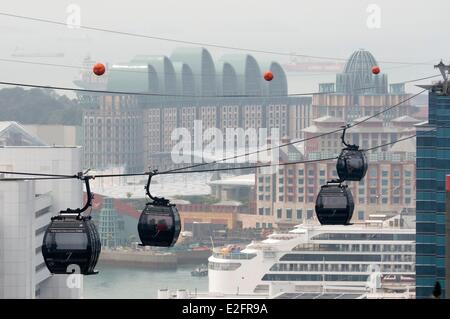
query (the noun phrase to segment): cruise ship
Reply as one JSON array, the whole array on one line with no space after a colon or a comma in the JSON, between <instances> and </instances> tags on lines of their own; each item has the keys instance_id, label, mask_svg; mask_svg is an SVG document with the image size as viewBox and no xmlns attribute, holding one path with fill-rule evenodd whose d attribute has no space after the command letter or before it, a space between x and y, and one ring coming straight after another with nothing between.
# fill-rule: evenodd
<instances>
[{"instance_id":1,"label":"cruise ship","mask_svg":"<svg viewBox=\"0 0 450 319\"><path fill-rule=\"evenodd\" d=\"M376 283L378 290L384 292L413 293L415 284L415 229L403 216L399 215L387 220L374 220L359 224L345 226L302 224L285 233L274 233L261 242L253 242L240 251L215 250L209 259L209 294L245 294L250 295L259 294L263 295L272 294L268 289L274 286L289 286L293 292L317 292L333 289L344 291L367 291L369 282L373 282L374 274L378 274Z\"/></svg>"}]
</instances>

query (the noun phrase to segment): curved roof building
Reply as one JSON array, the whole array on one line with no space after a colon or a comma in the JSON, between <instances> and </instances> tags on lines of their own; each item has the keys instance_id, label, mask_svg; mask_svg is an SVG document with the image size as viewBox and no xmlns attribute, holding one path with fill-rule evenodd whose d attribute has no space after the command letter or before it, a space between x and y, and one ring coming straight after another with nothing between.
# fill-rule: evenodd
<instances>
[{"instance_id":1,"label":"curved roof building","mask_svg":"<svg viewBox=\"0 0 450 319\"><path fill-rule=\"evenodd\" d=\"M107 89L112 91L146 93L191 96L209 96L213 97L219 95L231 96L248 95L255 97L264 96L282 96L287 95L288 91L286 74L278 62L269 62L262 64L262 69L253 56L246 54L233 54L225 55L215 64L209 51L204 48L197 48L176 48L170 57L163 56L138 55L129 62L114 65L110 68ZM263 71L271 70L275 78L269 82L263 80Z\"/></svg>"},{"instance_id":2,"label":"curved roof building","mask_svg":"<svg viewBox=\"0 0 450 319\"><path fill-rule=\"evenodd\" d=\"M263 89L264 91L264 95L275 96L283 96L288 94L288 89L287 78L284 70L278 62L270 62L268 63L263 63L262 68L263 72L267 71L271 71L274 76L273 81L264 81Z\"/></svg>"},{"instance_id":3,"label":"curved roof building","mask_svg":"<svg viewBox=\"0 0 450 319\"><path fill-rule=\"evenodd\" d=\"M192 70L194 77L195 89L196 95L203 96L212 96L216 95L216 78L214 62L210 53L204 48L189 47L185 48L176 48L170 57L173 62L181 62L188 65Z\"/></svg>"},{"instance_id":4,"label":"curved roof building","mask_svg":"<svg viewBox=\"0 0 450 319\"><path fill-rule=\"evenodd\" d=\"M174 95L177 93L176 76L174 68L171 61L168 57L164 56L139 55L131 60L131 63L136 64L147 65L148 69L148 91L151 93Z\"/></svg>"},{"instance_id":5,"label":"curved roof building","mask_svg":"<svg viewBox=\"0 0 450 319\"><path fill-rule=\"evenodd\" d=\"M262 83L262 74L258 64L254 57L250 55L244 54L231 54L227 55L224 55L220 60L222 63L226 61L234 70L236 75L237 93L239 95L245 95L260 96L263 94Z\"/></svg>"},{"instance_id":6,"label":"curved roof building","mask_svg":"<svg viewBox=\"0 0 450 319\"><path fill-rule=\"evenodd\" d=\"M175 71L176 77L177 95L191 96L195 95L195 82L193 73L191 69L187 64L180 62L174 62L173 65Z\"/></svg>"},{"instance_id":7,"label":"curved roof building","mask_svg":"<svg viewBox=\"0 0 450 319\"><path fill-rule=\"evenodd\" d=\"M370 94L387 94L388 92L387 76L384 74L373 75L372 71L372 67L379 65L371 52L361 49L354 52L347 61L343 73L336 75L336 91L339 93L355 95Z\"/></svg>"}]
</instances>

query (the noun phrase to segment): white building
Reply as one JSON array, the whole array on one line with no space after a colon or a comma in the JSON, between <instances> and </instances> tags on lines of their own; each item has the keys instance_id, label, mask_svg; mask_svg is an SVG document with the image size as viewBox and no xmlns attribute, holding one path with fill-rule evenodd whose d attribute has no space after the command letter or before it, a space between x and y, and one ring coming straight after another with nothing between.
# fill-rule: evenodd
<instances>
[{"instance_id":1,"label":"white building","mask_svg":"<svg viewBox=\"0 0 450 319\"><path fill-rule=\"evenodd\" d=\"M51 217L58 214L61 209L80 207L82 199L82 184L79 180L29 181L0 181L0 298L81 298L83 289L81 276L76 281L66 275L51 275L48 271L42 256L41 249L44 234ZM34 172L56 174L74 174L81 170L81 147L50 147L15 122L0 122L0 171ZM0 174L1 177L21 177L12 175ZM68 278L72 280L72 284L68 284Z\"/></svg>"}]
</instances>

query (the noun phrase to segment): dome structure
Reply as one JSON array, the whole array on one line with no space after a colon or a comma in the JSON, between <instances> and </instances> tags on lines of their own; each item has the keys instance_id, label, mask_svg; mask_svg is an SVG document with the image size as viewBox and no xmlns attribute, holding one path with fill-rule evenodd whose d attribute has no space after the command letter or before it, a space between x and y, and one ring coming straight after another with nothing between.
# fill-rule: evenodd
<instances>
[{"instance_id":1,"label":"dome structure","mask_svg":"<svg viewBox=\"0 0 450 319\"><path fill-rule=\"evenodd\" d=\"M373 66L377 66L378 64L375 58L370 52L363 49L361 49L354 52L347 61L344 68L344 73L370 73Z\"/></svg>"},{"instance_id":2,"label":"dome structure","mask_svg":"<svg viewBox=\"0 0 450 319\"><path fill-rule=\"evenodd\" d=\"M359 49L353 53L347 61L345 65L343 73L337 74L336 85L336 91L339 93L355 95L372 94L388 94L387 76L384 74L380 74L376 75L372 73L372 68L379 65L374 57L370 52L363 49Z\"/></svg>"}]
</instances>

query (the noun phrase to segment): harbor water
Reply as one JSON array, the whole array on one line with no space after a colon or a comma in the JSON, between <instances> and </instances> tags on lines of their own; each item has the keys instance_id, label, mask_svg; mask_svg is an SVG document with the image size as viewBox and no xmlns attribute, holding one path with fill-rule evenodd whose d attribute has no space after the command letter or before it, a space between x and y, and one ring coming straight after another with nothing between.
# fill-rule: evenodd
<instances>
[{"instance_id":1,"label":"harbor water","mask_svg":"<svg viewBox=\"0 0 450 319\"><path fill-rule=\"evenodd\" d=\"M84 299L153 299L157 298L158 289L167 289L171 290L182 289L188 290L193 293L196 291L201 292L207 292L208 288L208 277L195 277L191 275L191 271L197 266L193 265L186 265L180 266L176 269L167 270L161 269L148 269L141 267L106 265L100 264L96 267L100 274L84 277Z\"/></svg>"}]
</instances>

